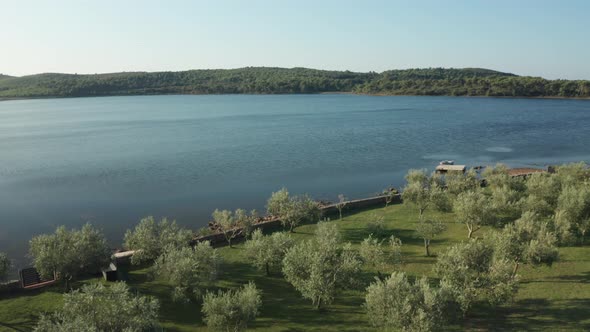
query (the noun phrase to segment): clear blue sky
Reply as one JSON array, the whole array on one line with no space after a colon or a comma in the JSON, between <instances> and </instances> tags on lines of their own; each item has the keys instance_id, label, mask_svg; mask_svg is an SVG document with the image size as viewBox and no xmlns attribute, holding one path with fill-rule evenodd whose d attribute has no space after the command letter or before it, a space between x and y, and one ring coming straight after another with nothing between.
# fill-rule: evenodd
<instances>
[{"instance_id":1,"label":"clear blue sky","mask_svg":"<svg viewBox=\"0 0 590 332\"><path fill-rule=\"evenodd\" d=\"M75 0L33 1L0 0L0 73L18 76L43 72L94 73L125 71L150 71L257 66L304 67L341 70L368 71L421 67L480 67L549 78L590 79L590 0L547 1L542 0L388 1L305 0L291 1L222 0L196 1Z\"/></svg>"}]
</instances>

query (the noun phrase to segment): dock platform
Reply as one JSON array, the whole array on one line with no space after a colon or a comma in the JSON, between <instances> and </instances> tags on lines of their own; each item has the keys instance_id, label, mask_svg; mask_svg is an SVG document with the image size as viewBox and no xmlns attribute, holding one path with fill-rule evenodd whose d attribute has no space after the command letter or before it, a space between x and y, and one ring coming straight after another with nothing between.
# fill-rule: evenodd
<instances>
[{"instance_id":1,"label":"dock platform","mask_svg":"<svg viewBox=\"0 0 590 332\"><path fill-rule=\"evenodd\" d=\"M437 165L435 171L436 169L436 173L459 172L464 173L466 170L466 166L464 165Z\"/></svg>"}]
</instances>

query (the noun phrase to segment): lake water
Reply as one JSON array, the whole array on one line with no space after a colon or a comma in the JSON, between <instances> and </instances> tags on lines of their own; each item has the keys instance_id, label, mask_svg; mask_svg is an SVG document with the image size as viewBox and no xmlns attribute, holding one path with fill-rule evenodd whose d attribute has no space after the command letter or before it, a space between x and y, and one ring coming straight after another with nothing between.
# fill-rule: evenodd
<instances>
[{"instance_id":1,"label":"lake water","mask_svg":"<svg viewBox=\"0 0 590 332\"><path fill-rule=\"evenodd\" d=\"M504 163L513 166L538 166L590 159L590 101L435 97L384 97L341 95L292 95L270 96L227 95L223 96L147 96L9 101L0 102L0 251L8 252L22 266L29 239L34 235L52 231L58 225L78 226L89 221L102 228L114 247L120 245L123 233L145 215L169 216L194 229L204 226L215 208L262 209L269 194L285 186L293 193L308 193L317 199L334 200L340 192L351 198L368 196L390 185L402 186L404 173L410 168L433 168L440 160L449 159L469 165Z\"/></svg>"}]
</instances>

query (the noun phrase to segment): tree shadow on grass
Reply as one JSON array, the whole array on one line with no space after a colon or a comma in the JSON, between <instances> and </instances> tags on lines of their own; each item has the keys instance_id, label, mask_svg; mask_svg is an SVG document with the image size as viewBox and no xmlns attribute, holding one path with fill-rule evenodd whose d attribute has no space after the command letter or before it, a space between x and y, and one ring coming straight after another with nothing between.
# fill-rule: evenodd
<instances>
[{"instance_id":1,"label":"tree shadow on grass","mask_svg":"<svg viewBox=\"0 0 590 332\"><path fill-rule=\"evenodd\" d=\"M560 282L581 283L589 283L590 281L590 272L582 272L582 273L575 275L562 275L558 276L548 277L546 278L553 280L549 282Z\"/></svg>"},{"instance_id":2,"label":"tree shadow on grass","mask_svg":"<svg viewBox=\"0 0 590 332\"><path fill-rule=\"evenodd\" d=\"M352 216L363 213L368 211L381 212L386 213L384 212L390 211L389 210L385 208L385 203L382 204L384 205L377 205L363 208L353 209L347 209L346 206L343 210L343 218ZM389 204L388 208L396 205L398 204ZM334 216L339 217L337 211L335 215ZM338 219L334 219L332 220L336 220Z\"/></svg>"},{"instance_id":3,"label":"tree shadow on grass","mask_svg":"<svg viewBox=\"0 0 590 332\"><path fill-rule=\"evenodd\" d=\"M436 256L432 255L430 257L426 257L425 255L416 256L406 255L403 259L403 264L422 264L434 266L436 262Z\"/></svg>"},{"instance_id":4,"label":"tree shadow on grass","mask_svg":"<svg viewBox=\"0 0 590 332\"><path fill-rule=\"evenodd\" d=\"M293 234L298 234L311 235L315 234L313 232L309 232L298 230L296 229L294 233L293 231ZM285 231L288 232L288 231L289 230ZM290 232L289 234L291 234Z\"/></svg>"},{"instance_id":5,"label":"tree shadow on grass","mask_svg":"<svg viewBox=\"0 0 590 332\"><path fill-rule=\"evenodd\" d=\"M418 238L413 230L403 229L385 229L382 235L378 235L377 238L387 240L392 235L401 240L403 245L404 244L422 245L422 239ZM372 233L366 225L361 225L361 227L340 229L345 242L360 243ZM377 235L373 234L374 238Z\"/></svg>"},{"instance_id":6,"label":"tree shadow on grass","mask_svg":"<svg viewBox=\"0 0 590 332\"><path fill-rule=\"evenodd\" d=\"M357 298L344 296L339 293L333 303L323 307L319 310L313 306L310 300L302 298L298 291L282 293L278 300L273 297L263 296L263 305L261 309L261 319L257 320L253 326L263 328L267 328L278 325L285 328L289 331L303 331L316 330L320 331L336 327L340 331L352 331L351 326L361 326L365 324L361 303Z\"/></svg>"},{"instance_id":7,"label":"tree shadow on grass","mask_svg":"<svg viewBox=\"0 0 590 332\"><path fill-rule=\"evenodd\" d=\"M0 330L4 331L5 329L8 331L29 331L35 326L36 322L32 320L28 321L21 324L7 324L0 322Z\"/></svg>"},{"instance_id":8,"label":"tree shadow on grass","mask_svg":"<svg viewBox=\"0 0 590 332\"><path fill-rule=\"evenodd\" d=\"M15 292L11 292L3 293L0 300L5 300L17 298L23 298L34 297L40 294L45 293L52 293L63 294L64 290L63 286L59 285L54 285L46 287L35 289L26 289L28 290L19 289Z\"/></svg>"},{"instance_id":9,"label":"tree shadow on grass","mask_svg":"<svg viewBox=\"0 0 590 332\"><path fill-rule=\"evenodd\" d=\"M474 312L465 322L464 327L483 329L489 331L526 331L579 330L586 331L590 330L590 299L560 300L550 301L546 299L537 298L539 299L529 299L517 301L509 305L496 308L492 308L484 304L480 304L474 308Z\"/></svg>"},{"instance_id":10,"label":"tree shadow on grass","mask_svg":"<svg viewBox=\"0 0 590 332\"><path fill-rule=\"evenodd\" d=\"M172 295L174 288L173 286L155 281L142 281L144 278L131 278L129 284L132 289L139 292L144 295L152 296L158 299L160 303L160 308L159 319L162 324L174 324L171 326L166 326L166 331L177 331L174 325L197 326L204 326L201 313L201 300L192 296L189 302L173 302Z\"/></svg>"},{"instance_id":11,"label":"tree shadow on grass","mask_svg":"<svg viewBox=\"0 0 590 332\"><path fill-rule=\"evenodd\" d=\"M64 290L62 285L54 285L43 288L30 290L19 290L13 293L2 294L0 301L0 309L3 305L3 301L9 301L15 299L18 301L21 300L20 304L20 308L14 307L15 312L0 310L3 311L0 316L7 317L9 322L2 321L0 317L0 331L32 331L35 327L41 313L45 313L45 308L41 309L36 306L39 300L35 298L44 293L54 293L61 298ZM51 309L46 310L49 312L54 311Z\"/></svg>"},{"instance_id":12,"label":"tree shadow on grass","mask_svg":"<svg viewBox=\"0 0 590 332\"><path fill-rule=\"evenodd\" d=\"M581 284L590 283L590 272L583 272L579 274L567 275L547 276L542 279L529 279L520 281L521 284L527 284L548 283L555 284L564 283L568 283L572 284L579 283Z\"/></svg>"},{"instance_id":13,"label":"tree shadow on grass","mask_svg":"<svg viewBox=\"0 0 590 332\"><path fill-rule=\"evenodd\" d=\"M339 330L347 331L347 325L358 326L365 323L350 317L351 312L361 317L362 311L361 304L363 299L358 296L358 290L342 291L337 293L334 303L318 310L313 306L311 301L303 298L299 292L276 271L270 276L266 276L265 271L259 271L248 264L237 262L225 263L226 277L221 277L225 280L231 280L231 283L222 283L233 289L252 280L262 292L262 306L260 311L261 317L248 326L252 328L263 328L267 329L277 326L281 326L281 330L295 331L322 330L327 326L339 326ZM366 279L373 278L367 273Z\"/></svg>"}]
</instances>

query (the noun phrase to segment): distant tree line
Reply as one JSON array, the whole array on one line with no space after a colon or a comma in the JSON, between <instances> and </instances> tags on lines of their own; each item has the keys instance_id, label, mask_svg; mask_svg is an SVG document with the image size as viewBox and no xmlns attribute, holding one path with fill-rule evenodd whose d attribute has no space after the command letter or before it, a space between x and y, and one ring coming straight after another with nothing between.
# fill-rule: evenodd
<instances>
[{"instance_id":1,"label":"distant tree line","mask_svg":"<svg viewBox=\"0 0 590 332\"><path fill-rule=\"evenodd\" d=\"M549 80L538 77L523 77L512 74L477 68L454 69L434 68L385 71L381 73L362 73L346 71L330 71L301 68L291 68L248 67L237 69L194 70L177 72L129 72L87 75L49 73L19 77L0 75L0 98L68 97L126 95L187 94L307 94L331 92L340 92L366 94L401 95L493 96L548 97L590 97L590 81L576 80Z\"/></svg>"}]
</instances>

